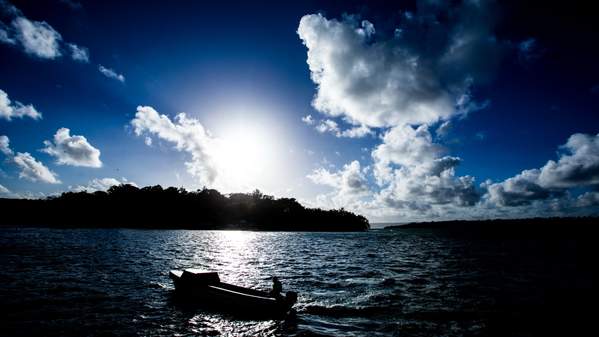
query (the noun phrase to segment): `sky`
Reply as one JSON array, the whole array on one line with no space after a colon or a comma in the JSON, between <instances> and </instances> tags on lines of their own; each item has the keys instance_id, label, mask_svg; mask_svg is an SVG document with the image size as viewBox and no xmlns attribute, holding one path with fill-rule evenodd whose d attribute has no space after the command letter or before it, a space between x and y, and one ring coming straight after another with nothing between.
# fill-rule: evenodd
<instances>
[{"instance_id":1,"label":"sky","mask_svg":"<svg viewBox=\"0 0 599 337\"><path fill-rule=\"evenodd\" d=\"M42 198L68 191L99 191L121 183L183 187L189 190L213 187L224 193L258 190L279 197L292 197L310 207L343 208L362 214L372 222L397 222L462 219L597 215L599 211L599 53L596 41L597 21L589 5L581 3L463 1L219 2L177 1L0 1L0 198Z\"/></svg>"}]
</instances>

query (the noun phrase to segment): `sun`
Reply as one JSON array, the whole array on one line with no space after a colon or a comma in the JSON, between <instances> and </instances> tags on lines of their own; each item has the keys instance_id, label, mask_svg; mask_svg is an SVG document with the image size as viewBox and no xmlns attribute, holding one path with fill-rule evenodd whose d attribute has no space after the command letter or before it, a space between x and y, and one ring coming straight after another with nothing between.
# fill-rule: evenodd
<instances>
[{"instance_id":1,"label":"sun","mask_svg":"<svg viewBox=\"0 0 599 337\"><path fill-rule=\"evenodd\" d=\"M249 123L234 123L225 128L224 132L218 136L218 144L215 159L218 168L220 179L219 185L228 190L241 191L245 191L257 188L263 184L264 180L272 169L275 163L276 142L265 127L256 123Z\"/></svg>"}]
</instances>

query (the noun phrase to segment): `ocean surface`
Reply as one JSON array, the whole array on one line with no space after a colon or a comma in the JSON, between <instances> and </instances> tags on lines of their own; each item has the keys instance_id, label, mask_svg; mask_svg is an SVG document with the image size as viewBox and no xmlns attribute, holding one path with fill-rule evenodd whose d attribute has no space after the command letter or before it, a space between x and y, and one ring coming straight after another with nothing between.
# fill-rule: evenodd
<instances>
[{"instance_id":1,"label":"ocean surface","mask_svg":"<svg viewBox=\"0 0 599 337\"><path fill-rule=\"evenodd\" d=\"M584 308L586 303L594 304L590 292L593 287L592 272L596 265L592 240L567 238L502 238L464 236L431 230L375 230L363 233L307 233L167 230L0 228L0 301L2 308L0 336L252 336L267 335L298 336L530 336L563 333L574 335L591 325L596 310ZM295 312L283 320L252 321L182 305L175 300L168 270L191 267L218 270L222 281L262 289L270 289L272 276L279 276L285 290L300 292Z\"/></svg>"}]
</instances>

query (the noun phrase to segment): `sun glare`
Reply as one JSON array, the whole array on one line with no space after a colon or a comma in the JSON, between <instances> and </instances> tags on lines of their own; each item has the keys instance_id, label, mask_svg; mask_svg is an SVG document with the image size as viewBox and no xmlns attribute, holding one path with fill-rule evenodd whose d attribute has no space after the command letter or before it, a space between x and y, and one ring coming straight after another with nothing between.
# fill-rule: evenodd
<instances>
[{"instance_id":1,"label":"sun glare","mask_svg":"<svg viewBox=\"0 0 599 337\"><path fill-rule=\"evenodd\" d=\"M224 188L240 191L256 188L263 184L265 178L273 168L275 164L276 140L268 132L265 127L260 125L247 123L246 124L238 123L228 126L218 137L219 146L218 151L215 155L221 178L221 185L225 185Z\"/></svg>"}]
</instances>

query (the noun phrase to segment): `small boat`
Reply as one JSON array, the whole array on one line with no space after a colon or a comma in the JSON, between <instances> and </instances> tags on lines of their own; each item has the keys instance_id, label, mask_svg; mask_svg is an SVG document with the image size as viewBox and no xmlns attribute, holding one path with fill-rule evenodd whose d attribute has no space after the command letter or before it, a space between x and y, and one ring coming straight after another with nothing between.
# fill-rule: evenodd
<instances>
[{"instance_id":1,"label":"small boat","mask_svg":"<svg viewBox=\"0 0 599 337\"><path fill-rule=\"evenodd\" d=\"M221 282L217 272L194 269L186 269L184 270L171 270L169 276L174 282L176 294L185 300L189 300L201 305L227 311L234 313L246 314L250 316L281 316L288 313L297 300L297 293L290 291L284 295L274 295L270 293Z\"/></svg>"}]
</instances>

